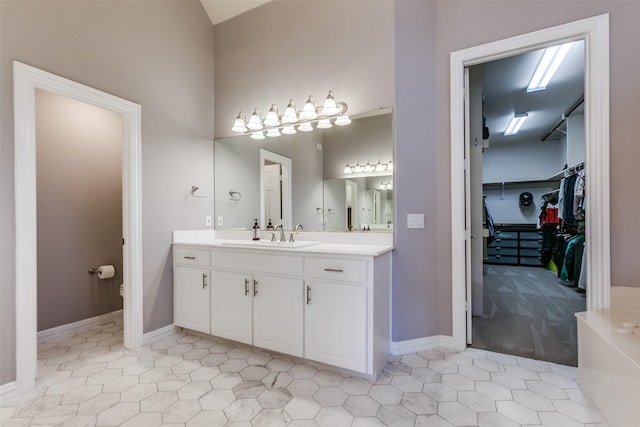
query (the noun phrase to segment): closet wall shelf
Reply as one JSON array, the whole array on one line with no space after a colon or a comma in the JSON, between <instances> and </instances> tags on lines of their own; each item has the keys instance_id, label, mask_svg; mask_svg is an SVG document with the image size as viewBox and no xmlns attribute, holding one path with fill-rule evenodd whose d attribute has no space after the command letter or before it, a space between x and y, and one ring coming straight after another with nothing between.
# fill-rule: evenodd
<instances>
[{"instance_id":1,"label":"closet wall shelf","mask_svg":"<svg viewBox=\"0 0 640 427\"><path fill-rule=\"evenodd\" d=\"M529 180L515 181L493 182L485 182L484 181L483 186L492 186L511 185L535 184L540 184L547 183L550 181L558 181L562 178L557 178L559 179L551 179Z\"/></svg>"}]
</instances>

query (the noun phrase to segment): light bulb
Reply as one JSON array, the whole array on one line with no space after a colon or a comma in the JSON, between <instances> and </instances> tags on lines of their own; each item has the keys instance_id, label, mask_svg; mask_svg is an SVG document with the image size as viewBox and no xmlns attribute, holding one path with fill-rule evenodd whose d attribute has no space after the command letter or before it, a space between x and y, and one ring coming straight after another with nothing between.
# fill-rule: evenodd
<instances>
[{"instance_id":1,"label":"light bulb","mask_svg":"<svg viewBox=\"0 0 640 427\"><path fill-rule=\"evenodd\" d=\"M374 169L368 161L365 167L364 166L364 171L367 172L372 172Z\"/></svg>"},{"instance_id":2,"label":"light bulb","mask_svg":"<svg viewBox=\"0 0 640 427\"><path fill-rule=\"evenodd\" d=\"M317 118L316 108L315 107L313 101L313 97L310 95L307 101L304 106L302 111L300 114L300 119L307 120L312 120Z\"/></svg>"},{"instance_id":3,"label":"light bulb","mask_svg":"<svg viewBox=\"0 0 640 427\"><path fill-rule=\"evenodd\" d=\"M332 126L332 125L329 119L322 119L318 122L317 127L317 128L324 129L331 128Z\"/></svg>"},{"instance_id":4,"label":"light bulb","mask_svg":"<svg viewBox=\"0 0 640 427\"><path fill-rule=\"evenodd\" d=\"M350 118L348 116L344 115L342 116L337 117L334 123L338 126L345 126L350 124L351 122Z\"/></svg>"},{"instance_id":5,"label":"light bulb","mask_svg":"<svg viewBox=\"0 0 640 427\"><path fill-rule=\"evenodd\" d=\"M388 164L387 165L387 170L389 171L393 171L394 167L393 164L394 163L390 160Z\"/></svg>"},{"instance_id":6,"label":"light bulb","mask_svg":"<svg viewBox=\"0 0 640 427\"><path fill-rule=\"evenodd\" d=\"M277 126L281 125L280 124L277 113L277 107L274 103L268 112L264 121L264 125L268 127Z\"/></svg>"},{"instance_id":7,"label":"light bulb","mask_svg":"<svg viewBox=\"0 0 640 427\"><path fill-rule=\"evenodd\" d=\"M294 126L290 125L292 126L284 126L282 129L282 134L293 134L297 133L297 132Z\"/></svg>"},{"instance_id":8,"label":"light bulb","mask_svg":"<svg viewBox=\"0 0 640 427\"><path fill-rule=\"evenodd\" d=\"M358 173L362 172L362 168L359 164L358 162L354 168L354 172L357 173Z\"/></svg>"},{"instance_id":9,"label":"light bulb","mask_svg":"<svg viewBox=\"0 0 640 427\"><path fill-rule=\"evenodd\" d=\"M298 126L298 130L301 131L306 132L313 131L313 127L312 127L311 123L305 122L307 123L303 123Z\"/></svg>"},{"instance_id":10,"label":"light bulb","mask_svg":"<svg viewBox=\"0 0 640 427\"><path fill-rule=\"evenodd\" d=\"M240 112L236 118L234 124L231 131L243 133L247 131L247 126L246 128L245 122L242 116L242 112Z\"/></svg>"},{"instance_id":11,"label":"light bulb","mask_svg":"<svg viewBox=\"0 0 640 427\"><path fill-rule=\"evenodd\" d=\"M344 169L343 173L348 174L350 174L352 172L351 167L347 164Z\"/></svg>"},{"instance_id":12,"label":"light bulb","mask_svg":"<svg viewBox=\"0 0 640 427\"><path fill-rule=\"evenodd\" d=\"M263 127L260 116L259 115L259 110L256 108L250 117L249 121L246 125L247 128L253 130L259 130L263 128Z\"/></svg>"},{"instance_id":13,"label":"light bulb","mask_svg":"<svg viewBox=\"0 0 640 427\"><path fill-rule=\"evenodd\" d=\"M252 139L259 140L265 139L263 132L259 131L261 132L254 132L252 133L250 138Z\"/></svg>"},{"instance_id":14,"label":"light bulb","mask_svg":"<svg viewBox=\"0 0 640 427\"><path fill-rule=\"evenodd\" d=\"M295 110L295 105L292 100L290 100L288 105L286 108L281 120L283 124L294 123L296 123L298 120L297 114Z\"/></svg>"},{"instance_id":15,"label":"light bulb","mask_svg":"<svg viewBox=\"0 0 640 427\"><path fill-rule=\"evenodd\" d=\"M375 168L376 171L384 171L385 169L385 165L381 164L381 163L379 160Z\"/></svg>"},{"instance_id":16,"label":"light bulb","mask_svg":"<svg viewBox=\"0 0 640 427\"><path fill-rule=\"evenodd\" d=\"M336 101L335 103L333 92L330 90L328 95L324 102L323 107L320 114L328 116L333 115L341 111L337 108Z\"/></svg>"},{"instance_id":17,"label":"light bulb","mask_svg":"<svg viewBox=\"0 0 640 427\"><path fill-rule=\"evenodd\" d=\"M269 137L276 137L281 136L281 134L277 128L273 128L275 129L269 129L267 132L266 136Z\"/></svg>"}]
</instances>

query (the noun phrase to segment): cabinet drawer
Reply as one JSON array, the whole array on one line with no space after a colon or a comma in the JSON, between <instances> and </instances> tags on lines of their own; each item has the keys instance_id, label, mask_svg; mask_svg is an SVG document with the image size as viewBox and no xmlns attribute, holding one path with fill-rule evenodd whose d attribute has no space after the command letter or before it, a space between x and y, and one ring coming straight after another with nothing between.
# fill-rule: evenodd
<instances>
[{"instance_id":1,"label":"cabinet drawer","mask_svg":"<svg viewBox=\"0 0 640 427\"><path fill-rule=\"evenodd\" d=\"M344 281L362 283L367 283L368 279L368 261L364 260L360 260L333 258L315 257L311 256L307 258L308 277L336 281Z\"/></svg>"},{"instance_id":2,"label":"cabinet drawer","mask_svg":"<svg viewBox=\"0 0 640 427\"><path fill-rule=\"evenodd\" d=\"M174 247L173 253L174 255L174 264L189 265L208 267L210 264L210 251L205 249L201 249L178 247Z\"/></svg>"},{"instance_id":3,"label":"cabinet drawer","mask_svg":"<svg viewBox=\"0 0 640 427\"><path fill-rule=\"evenodd\" d=\"M212 253L211 261L212 267L224 270L238 270L243 272L262 273L282 275L304 276L304 257L299 255L276 253L269 253L247 252L241 250L229 249L220 250L214 249Z\"/></svg>"},{"instance_id":4,"label":"cabinet drawer","mask_svg":"<svg viewBox=\"0 0 640 427\"><path fill-rule=\"evenodd\" d=\"M540 248L542 244L540 241L536 240L522 240L520 243L520 247L523 248L530 248L535 249Z\"/></svg>"},{"instance_id":5,"label":"cabinet drawer","mask_svg":"<svg viewBox=\"0 0 640 427\"><path fill-rule=\"evenodd\" d=\"M490 247L487 248L488 255L497 255L499 254L503 256L507 256L508 255L513 256L517 256L518 254L518 249L514 247L514 248L491 247Z\"/></svg>"},{"instance_id":6,"label":"cabinet drawer","mask_svg":"<svg viewBox=\"0 0 640 427\"><path fill-rule=\"evenodd\" d=\"M520 232L520 239L529 240L536 240L541 238L542 236L536 231L534 232Z\"/></svg>"}]
</instances>

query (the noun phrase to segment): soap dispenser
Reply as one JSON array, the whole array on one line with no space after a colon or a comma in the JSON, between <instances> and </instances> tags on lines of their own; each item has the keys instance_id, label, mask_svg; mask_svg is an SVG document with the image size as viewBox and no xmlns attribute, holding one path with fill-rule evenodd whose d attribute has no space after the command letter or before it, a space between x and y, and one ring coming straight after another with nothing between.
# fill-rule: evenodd
<instances>
[{"instance_id":1,"label":"soap dispenser","mask_svg":"<svg viewBox=\"0 0 640 427\"><path fill-rule=\"evenodd\" d=\"M253 232L253 238L252 240L256 241L260 240L260 227L258 224L258 220L256 219L254 219Z\"/></svg>"}]
</instances>

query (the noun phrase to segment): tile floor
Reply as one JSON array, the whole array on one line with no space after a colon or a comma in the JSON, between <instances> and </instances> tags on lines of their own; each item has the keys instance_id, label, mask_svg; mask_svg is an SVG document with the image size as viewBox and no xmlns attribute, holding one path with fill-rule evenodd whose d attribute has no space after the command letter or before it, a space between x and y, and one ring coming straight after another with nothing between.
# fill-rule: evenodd
<instances>
[{"instance_id":1,"label":"tile floor","mask_svg":"<svg viewBox=\"0 0 640 427\"><path fill-rule=\"evenodd\" d=\"M122 324L112 323L39 346L39 376L34 391L4 400L0 409L0 424L5 427L14 426L209 426L249 427L268 426L309 427L313 426L350 427L377 426L473 426L506 427L510 426L601 427L606 425L577 387L576 368L474 349L459 353L444 349L393 357L377 381L370 381L259 349L185 331L177 332L151 345L132 351L122 348Z\"/></svg>"}]
</instances>

